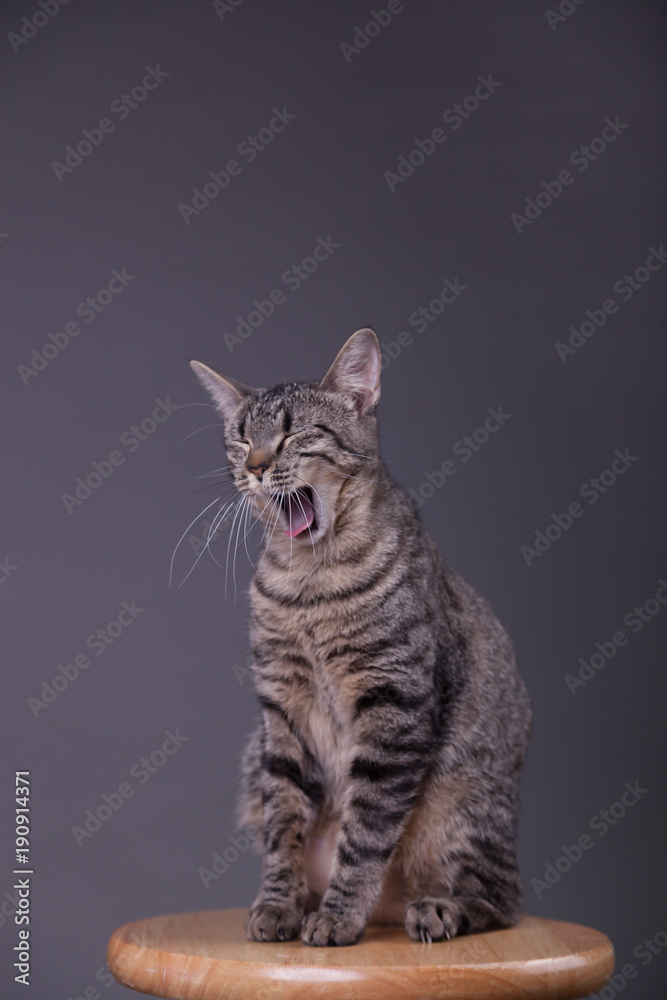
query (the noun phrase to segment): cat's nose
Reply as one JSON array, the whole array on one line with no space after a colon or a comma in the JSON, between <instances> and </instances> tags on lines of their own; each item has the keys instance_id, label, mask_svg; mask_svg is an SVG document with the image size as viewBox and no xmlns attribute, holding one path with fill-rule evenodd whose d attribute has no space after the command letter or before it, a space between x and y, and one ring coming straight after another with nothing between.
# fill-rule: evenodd
<instances>
[{"instance_id":1,"label":"cat's nose","mask_svg":"<svg viewBox=\"0 0 667 1000\"><path fill-rule=\"evenodd\" d=\"M271 457L265 453L251 452L248 456L246 463L246 467L247 471L255 476L261 483L263 475L268 469L271 463Z\"/></svg>"}]
</instances>

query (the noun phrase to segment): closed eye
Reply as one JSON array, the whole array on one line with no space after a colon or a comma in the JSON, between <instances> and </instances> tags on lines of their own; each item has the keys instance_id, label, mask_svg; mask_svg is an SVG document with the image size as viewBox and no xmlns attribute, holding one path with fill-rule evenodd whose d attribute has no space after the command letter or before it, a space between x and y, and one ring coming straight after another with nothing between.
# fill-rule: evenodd
<instances>
[{"instance_id":1,"label":"closed eye","mask_svg":"<svg viewBox=\"0 0 667 1000\"><path fill-rule=\"evenodd\" d=\"M279 455L283 449L286 442L290 439L299 436L308 435L309 437L308 444L315 445L326 440L323 436L316 432L311 428L303 428L303 429L291 432L284 435L276 448L276 454Z\"/></svg>"},{"instance_id":2,"label":"closed eye","mask_svg":"<svg viewBox=\"0 0 667 1000\"><path fill-rule=\"evenodd\" d=\"M297 432L292 432L285 435L283 437L279 443L276 448L276 454L279 455L287 441L302 432L296 431Z\"/></svg>"},{"instance_id":3,"label":"closed eye","mask_svg":"<svg viewBox=\"0 0 667 1000\"><path fill-rule=\"evenodd\" d=\"M299 452L301 458L315 457L319 457L325 460L331 464L336 465L335 460L328 455L324 453L318 452Z\"/></svg>"}]
</instances>

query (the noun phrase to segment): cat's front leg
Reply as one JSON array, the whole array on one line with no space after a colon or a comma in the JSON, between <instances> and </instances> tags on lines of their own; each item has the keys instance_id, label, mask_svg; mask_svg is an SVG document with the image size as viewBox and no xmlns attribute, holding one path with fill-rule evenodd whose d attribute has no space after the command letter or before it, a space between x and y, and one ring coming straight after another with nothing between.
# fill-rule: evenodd
<instances>
[{"instance_id":1,"label":"cat's front leg","mask_svg":"<svg viewBox=\"0 0 667 1000\"><path fill-rule=\"evenodd\" d=\"M387 684L367 689L359 697L355 706L354 753L349 772L349 785L328 888L317 911L307 915L302 923L301 936L304 943L318 946L355 944L362 936L369 917L380 896L390 859L418 799L420 785L432 759L432 713L428 694L402 694L400 690Z\"/></svg>"},{"instance_id":2,"label":"cat's front leg","mask_svg":"<svg viewBox=\"0 0 667 1000\"><path fill-rule=\"evenodd\" d=\"M305 837L314 819L318 805L323 797L323 787L317 776L317 769L314 758L281 707L263 698L261 778L263 809L263 870L261 887L249 913L246 925L246 935L250 940L263 941L289 940L299 933L308 892L303 853Z\"/></svg>"}]
</instances>

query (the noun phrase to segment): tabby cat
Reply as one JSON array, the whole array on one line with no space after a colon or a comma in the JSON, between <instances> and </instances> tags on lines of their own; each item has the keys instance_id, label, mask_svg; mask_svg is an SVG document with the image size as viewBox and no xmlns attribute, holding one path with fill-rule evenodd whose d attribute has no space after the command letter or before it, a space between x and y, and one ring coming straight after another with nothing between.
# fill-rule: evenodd
<instances>
[{"instance_id":1,"label":"tabby cat","mask_svg":"<svg viewBox=\"0 0 667 1000\"><path fill-rule=\"evenodd\" d=\"M250 636L253 670L262 715L244 754L240 822L262 828L263 866L261 886L247 918L246 935L253 941L287 940L299 935L307 945L354 945L369 923L404 923L410 938L429 942L513 924L519 915L521 889L515 853L519 777L529 735L531 706L516 667L511 641L485 601L445 564L405 494L390 478L379 456L376 408L380 394L380 348L374 331L362 328L348 339L322 380L254 389L194 361L191 365L223 416L229 466L235 484L265 523L263 553L251 584Z\"/></svg>"}]
</instances>

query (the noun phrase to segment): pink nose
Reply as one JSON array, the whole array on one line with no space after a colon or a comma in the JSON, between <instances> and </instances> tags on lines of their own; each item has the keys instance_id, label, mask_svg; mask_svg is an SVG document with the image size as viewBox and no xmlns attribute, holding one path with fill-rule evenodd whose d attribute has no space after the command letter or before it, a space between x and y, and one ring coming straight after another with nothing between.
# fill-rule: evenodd
<instances>
[{"instance_id":1,"label":"pink nose","mask_svg":"<svg viewBox=\"0 0 667 1000\"><path fill-rule=\"evenodd\" d=\"M248 472L256 476L261 483L264 472L269 468L271 460L270 456L261 453L253 452L247 457L246 468Z\"/></svg>"}]
</instances>

